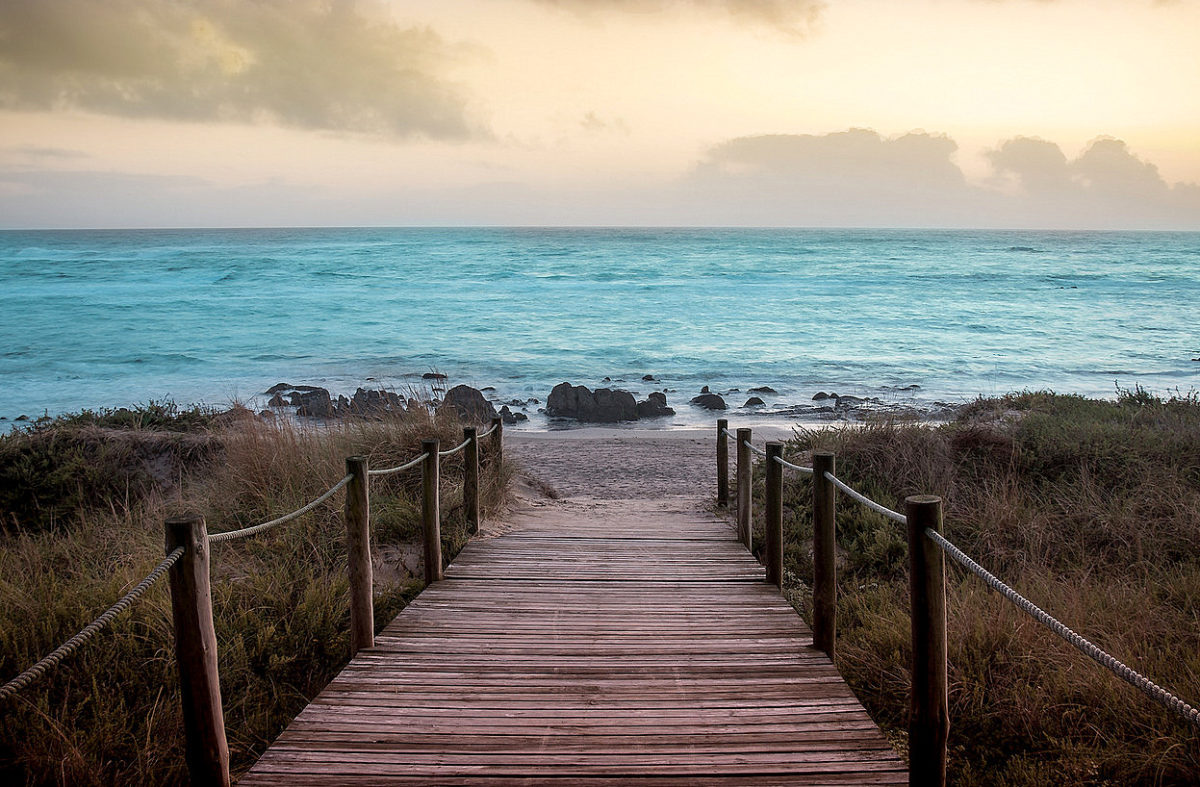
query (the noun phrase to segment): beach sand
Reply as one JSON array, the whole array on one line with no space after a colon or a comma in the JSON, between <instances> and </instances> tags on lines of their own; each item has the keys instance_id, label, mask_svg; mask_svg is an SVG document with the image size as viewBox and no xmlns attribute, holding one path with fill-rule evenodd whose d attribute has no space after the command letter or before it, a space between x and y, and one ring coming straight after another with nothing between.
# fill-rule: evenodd
<instances>
[{"instance_id":1,"label":"beach sand","mask_svg":"<svg viewBox=\"0 0 1200 787\"><path fill-rule=\"evenodd\" d=\"M533 489L551 489L558 498L635 499L688 498L702 503L715 496L716 460L716 429L659 431L616 428L589 427L549 432L506 432L505 439L509 456L519 464ZM791 429L767 427L755 430L753 443L760 447L765 440L783 440L791 436Z\"/></svg>"}]
</instances>

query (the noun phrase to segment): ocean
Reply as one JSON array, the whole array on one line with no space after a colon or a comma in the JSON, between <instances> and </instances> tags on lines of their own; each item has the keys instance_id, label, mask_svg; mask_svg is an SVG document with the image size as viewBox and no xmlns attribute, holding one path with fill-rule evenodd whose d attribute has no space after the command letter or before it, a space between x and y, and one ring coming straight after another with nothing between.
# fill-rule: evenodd
<instances>
[{"instance_id":1,"label":"ocean","mask_svg":"<svg viewBox=\"0 0 1200 787\"><path fill-rule=\"evenodd\" d=\"M497 402L522 401L532 429L548 427L537 407L557 382L625 388L640 395L663 389L678 414L658 426L710 425L714 415L686 404L704 385L727 396L731 419L790 419L819 392L874 399L881 405L926 409L1029 388L1113 398L1118 387L1187 393L1200 383L1200 233L1149 233L756 229L364 228L0 232L0 418L13 419L166 400L223 406L235 400L262 408L266 389L279 382L322 386L349 395L359 386L409 393L428 389L425 373L446 374L448 383L486 387ZM742 408L751 387L770 386L762 407Z\"/></svg>"}]
</instances>

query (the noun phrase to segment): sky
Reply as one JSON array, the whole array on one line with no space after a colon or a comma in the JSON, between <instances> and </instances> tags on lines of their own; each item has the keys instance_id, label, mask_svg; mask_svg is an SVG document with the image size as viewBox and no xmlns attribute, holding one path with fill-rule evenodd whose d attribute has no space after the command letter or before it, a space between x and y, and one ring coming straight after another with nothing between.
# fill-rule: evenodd
<instances>
[{"instance_id":1,"label":"sky","mask_svg":"<svg viewBox=\"0 0 1200 787\"><path fill-rule=\"evenodd\" d=\"M287 0L0 0L0 228L295 226L626 225L1200 230L1200 0Z\"/></svg>"}]
</instances>

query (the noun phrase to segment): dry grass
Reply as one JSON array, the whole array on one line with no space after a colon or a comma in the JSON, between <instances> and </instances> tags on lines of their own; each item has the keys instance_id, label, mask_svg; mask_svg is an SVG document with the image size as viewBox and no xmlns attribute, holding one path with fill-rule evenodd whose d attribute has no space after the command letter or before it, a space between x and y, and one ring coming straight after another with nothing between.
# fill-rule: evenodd
<instances>
[{"instance_id":1,"label":"dry grass","mask_svg":"<svg viewBox=\"0 0 1200 787\"><path fill-rule=\"evenodd\" d=\"M1194 395L1161 400L1134 390L1113 403L1037 392L980 401L965 409L958 422L940 427L879 423L861 429L823 430L801 435L786 450L791 457L815 449L836 451L839 477L884 504L902 510L905 495L934 492L944 497L947 536L984 566L1083 635L1189 701L1200 701L1200 403ZM1126 784L1195 785L1200 768L1200 734L1036 624L976 579L947 560L951 688L950 770L952 783L963 785ZM909 639L906 538L902 527L843 498L839 504L839 667L870 712L902 747L907 722ZM799 481L787 485L785 559L794 594L811 580L810 483Z\"/></svg>"},{"instance_id":2,"label":"dry grass","mask_svg":"<svg viewBox=\"0 0 1200 787\"><path fill-rule=\"evenodd\" d=\"M6 530L0 538L0 675L8 679L65 639L137 582L162 558L162 520L184 509L202 512L212 533L253 524L301 507L344 475L346 455L366 454L373 468L398 464L418 454L421 438L439 436L445 448L461 442L461 428L453 419L418 411L402 419L345 422L321 428L169 409L145 417L80 415L0 440L0 484ZM349 657L342 496L338 496L299 520L256 537L214 546L212 562L214 603L226 724L235 773L244 770ZM173 659L169 596L165 581L49 676L0 709L0 777L7 783L88 785L185 782L177 680ZM376 555L412 553L419 531L419 470L372 480L372 528ZM448 556L457 553L468 537L461 507L461 454L442 460L443 547ZM377 628L388 622L422 586L396 565L377 573L375 603ZM485 469L480 499L486 511L501 506L508 481L507 468Z\"/></svg>"}]
</instances>

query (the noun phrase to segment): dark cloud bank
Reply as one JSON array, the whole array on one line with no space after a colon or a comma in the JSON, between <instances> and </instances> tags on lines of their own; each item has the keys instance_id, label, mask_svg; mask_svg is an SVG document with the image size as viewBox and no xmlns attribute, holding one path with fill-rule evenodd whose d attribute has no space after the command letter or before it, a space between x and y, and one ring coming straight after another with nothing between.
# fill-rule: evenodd
<instances>
[{"instance_id":1,"label":"dark cloud bank","mask_svg":"<svg viewBox=\"0 0 1200 787\"><path fill-rule=\"evenodd\" d=\"M404 137L464 138L482 133L467 114L465 94L439 74L458 51L429 29L399 27L387 19L380 8L355 0L176 0L157 2L138 0L3 0L0 4L0 108L20 110L80 109L105 114L187 121L267 122L299 128L363 132Z\"/></svg>"}]
</instances>

